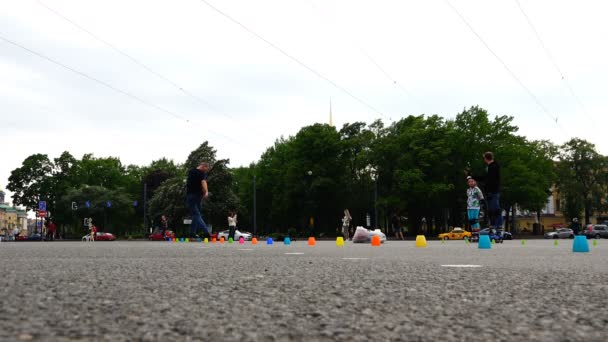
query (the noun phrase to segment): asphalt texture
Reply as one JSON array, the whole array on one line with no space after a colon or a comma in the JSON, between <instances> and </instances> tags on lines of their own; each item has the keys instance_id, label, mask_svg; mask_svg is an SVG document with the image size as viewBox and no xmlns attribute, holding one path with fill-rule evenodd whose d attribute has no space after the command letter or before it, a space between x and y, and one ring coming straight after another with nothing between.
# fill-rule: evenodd
<instances>
[{"instance_id":1,"label":"asphalt texture","mask_svg":"<svg viewBox=\"0 0 608 342\"><path fill-rule=\"evenodd\" d=\"M602 240L586 254L572 253L572 240L560 240L558 247L550 240L529 241L524 245L516 240L494 245L490 251L462 241L430 242L426 248L416 248L413 241L400 242L390 241L380 247L348 243L343 247L336 247L334 242L324 241L311 248L306 241L293 242L290 247L277 242L272 247L261 241L258 245L151 242L4 242L0 244L0 341L70 341L74 340L147 341L539 341L608 341L608 240Z\"/></svg>"}]
</instances>

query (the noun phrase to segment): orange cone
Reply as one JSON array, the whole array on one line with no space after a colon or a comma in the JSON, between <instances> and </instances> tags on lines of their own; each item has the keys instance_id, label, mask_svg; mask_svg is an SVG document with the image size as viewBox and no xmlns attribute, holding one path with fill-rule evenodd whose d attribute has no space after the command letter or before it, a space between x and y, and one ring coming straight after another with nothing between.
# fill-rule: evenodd
<instances>
[{"instance_id":1,"label":"orange cone","mask_svg":"<svg viewBox=\"0 0 608 342\"><path fill-rule=\"evenodd\" d=\"M316 241L314 237L309 237L308 241L308 245L310 246L314 246L316 245Z\"/></svg>"},{"instance_id":2,"label":"orange cone","mask_svg":"<svg viewBox=\"0 0 608 342\"><path fill-rule=\"evenodd\" d=\"M217 238L215 237L213 237L211 241L212 243L216 243L217 242Z\"/></svg>"},{"instance_id":3,"label":"orange cone","mask_svg":"<svg viewBox=\"0 0 608 342\"><path fill-rule=\"evenodd\" d=\"M255 238L252 238L251 243L255 245L259 242L258 241L257 238L253 237Z\"/></svg>"},{"instance_id":4,"label":"orange cone","mask_svg":"<svg viewBox=\"0 0 608 342\"><path fill-rule=\"evenodd\" d=\"M225 242L225 238L224 237L220 237L220 243L224 243Z\"/></svg>"},{"instance_id":5,"label":"orange cone","mask_svg":"<svg viewBox=\"0 0 608 342\"><path fill-rule=\"evenodd\" d=\"M371 245L374 246L381 246L381 240L380 236L376 235L374 235L371 240Z\"/></svg>"}]
</instances>

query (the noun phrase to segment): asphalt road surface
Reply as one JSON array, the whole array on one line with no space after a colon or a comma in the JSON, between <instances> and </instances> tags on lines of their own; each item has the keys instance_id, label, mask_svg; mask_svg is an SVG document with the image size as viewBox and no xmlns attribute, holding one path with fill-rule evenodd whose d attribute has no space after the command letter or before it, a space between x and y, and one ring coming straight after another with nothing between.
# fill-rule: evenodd
<instances>
[{"instance_id":1,"label":"asphalt road surface","mask_svg":"<svg viewBox=\"0 0 608 342\"><path fill-rule=\"evenodd\" d=\"M0 341L44 340L57 341L80 340L143 341L334 341L608 341L608 240L601 240L588 254L572 253L572 240L561 240L558 246L547 240L528 241L526 246L515 240L496 245L490 250L479 250L475 244L466 244L462 241L430 242L427 248L415 248L413 241L387 243L380 247L348 244L340 249L332 242L321 242L311 248L302 240L285 247L282 243L256 245L149 242L0 242Z\"/></svg>"}]
</instances>

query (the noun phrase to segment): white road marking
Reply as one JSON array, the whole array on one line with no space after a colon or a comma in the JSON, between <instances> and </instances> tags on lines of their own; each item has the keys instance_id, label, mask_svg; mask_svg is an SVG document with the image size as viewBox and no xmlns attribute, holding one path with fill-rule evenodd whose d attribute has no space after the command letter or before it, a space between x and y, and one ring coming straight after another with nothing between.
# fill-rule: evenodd
<instances>
[{"instance_id":1,"label":"white road marking","mask_svg":"<svg viewBox=\"0 0 608 342\"><path fill-rule=\"evenodd\" d=\"M454 264L450 265L440 265L443 267L460 268L477 268L482 267L482 265L466 264Z\"/></svg>"},{"instance_id":2,"label":"white road marking","mask_svg":"<svg viewBox=\"0 0 608 342\"><path fill-rule=\"evenodd\" d=\"M370 258L356 257L348 257L346 258L341 258L344 260L366 260Z\"/></svg>"},{"instance_id":3,"label":"white road marking","mask_svg":"<svg viewBox=\"0 0 608 342\"><path fill-rule=\"evenodd\" d=\"M306 253L296 252L293 252L289 253L285 253L285 255L303 255Z\"/></svg>"}]
</instances>

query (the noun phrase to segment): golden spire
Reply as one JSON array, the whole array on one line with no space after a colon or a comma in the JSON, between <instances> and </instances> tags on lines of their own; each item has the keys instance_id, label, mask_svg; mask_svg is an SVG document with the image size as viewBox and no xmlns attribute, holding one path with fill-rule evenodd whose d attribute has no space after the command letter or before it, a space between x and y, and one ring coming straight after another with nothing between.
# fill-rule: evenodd
<instances>
[{"instance_id":1,"label":"golden spire","mask_svg":"<svg viewBox=\"0 0 608 342\"><path fill-rule=\"evenodd\" d=\"M329 112L330 116L329 121L329 125L333 127L334 126L333 123L332 105L331 100L331 96L330 98L330 107Z\"/></svg>"}]
</instances>

